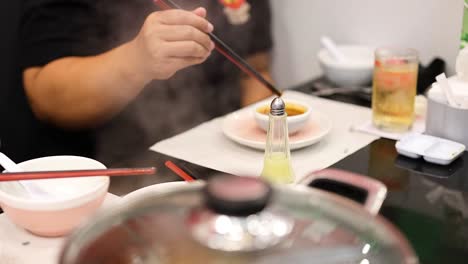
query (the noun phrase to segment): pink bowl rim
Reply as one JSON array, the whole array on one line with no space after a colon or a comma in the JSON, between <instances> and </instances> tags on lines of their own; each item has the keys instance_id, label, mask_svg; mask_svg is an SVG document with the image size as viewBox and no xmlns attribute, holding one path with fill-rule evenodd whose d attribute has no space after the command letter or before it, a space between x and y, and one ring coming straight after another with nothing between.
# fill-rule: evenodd
<instances>
[{"instance_id":1,"label":"pink bowl rim","mask_svg":"<svg viewBox=\"0 0 468 264\"><path fill-rule=\"evenodd\" d=\"M7 193L0 188L0 203L4 204L5 206L17 209L33 211L53 211L74 208L89 202L99 197L103 192L107 192L109 186L110 180L108 176L98 176L99 182L91 188L85 190L81 193L68 197L65 199L41 200L35 200L28 198L23 198ZM20 166L30 163L48 159L77 159L84 160L95 163L95 169L106 169L105 165L98 161L90 158L78 156L66 155L61 155L59 156L48 156L29 160L19 163Z\"/></svg>"}]
</instances>

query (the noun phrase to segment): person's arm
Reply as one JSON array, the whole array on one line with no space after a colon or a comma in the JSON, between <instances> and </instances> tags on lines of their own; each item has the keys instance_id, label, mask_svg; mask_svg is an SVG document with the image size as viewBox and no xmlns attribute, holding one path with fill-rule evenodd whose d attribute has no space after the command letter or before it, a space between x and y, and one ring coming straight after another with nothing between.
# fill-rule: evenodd
<instances>
[{"instance_id":1,"label":"person's arm","mask_svg":"<svg viewBox=\"0 0 468 264\"><path fill-rule=\"evenodd\" d=\"M256 102L268 97L272 95L272 92L256 79L252 77L247 75L243 75L241 82L241 106L245 106ZM250 56L247 60L264 78L271 82L272 80L270 72L269 61L269 56L268 52L262 52Z\"/></svg>"},{"instance_id":2,"label":"person's arm","mask_svg":"<svg viewBox=\"0 0 468 264\"><path fill-rule=\"evenodd\" d=\"M179 70L205 61L213 49L214 45L206 33L213 31L213 26L204 19L207 10L200 8L192 12L175 10L156 12L148 16L138 36L131 41L110 51L96 56L82 57L66 57L55 60L42 67L30 67L23 71L23 80L26 93L35 115L40 119L62 127L73 128L91 127L103 122L122 110L131 100L135 98L148 82L154 79L167 79Z\"/></svg>"},{"instance_id":3,"label":"person's arm","mask_svg":"<svg viewBox=\"0 0 468 264\"><path fill-rule=\"evenodd\" d=\"M271 26L271 8L268 0L257 0L253 1L250 1L251 9L250 21L251 27L248 38L249 44L247 61L268 80L272 81L270 73L270 54L273 44ZM269 89L259 82L250 76L245 75L241 82L241 102L242 106L248 105L272 95Z\"/></svg>"}]
</instances>

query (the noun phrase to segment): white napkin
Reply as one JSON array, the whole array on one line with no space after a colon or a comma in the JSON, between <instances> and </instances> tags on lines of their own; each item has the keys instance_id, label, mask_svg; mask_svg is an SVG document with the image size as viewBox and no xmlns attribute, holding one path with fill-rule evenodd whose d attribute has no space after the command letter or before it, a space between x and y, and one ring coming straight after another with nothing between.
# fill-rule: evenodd
<instances>
[{"instance_id":1,"label":"white napkin","mask_svg":"<svg viewBox=\"0 0 468 264\"><path fill-rule=\"evenodd\" d=\"M457 102L461 104L461 108L468 109L468 82L462 80L456 76L453 76L447 79L449 83L454 97L456 98ZM436 101L444 104L448 104L447 100L438 83L433 83L427 94L429 98Z\"/></svg>"},{"instance_id":2,"label":"white napkin","mask_svg":"<svg viewBox=\"0 0 468 264\"><path fill-rule=\"evenodd\" d=\"M355 128L358 131L378 136L384 138L396 140L399 140L407 134L412 133L421 134L425 132L426 128L426 120L427 104L427 100L425 96L417 95L415 102L415 119L413 124L410 130L403 132L399 133L384 131L377 128L373 125L371 119L368 120L362 124L361 124Z\"/></svg>"},{"instance_id":3,"label":"white napkin","mask_svg":"<svg viewBox=\"0 0 468 264\"><path fill-rule=\"evenodd\" d=\"M385 131L380 130L374 126L370 120L366 121L365 123L360 126L356 127L356 130L362 132L367 133L381 137L395 140L399 140L407 134L410 133L422 134L425 130L425 120L417 119L410 130L402 133L398 133Z\"/></svg>"},{"instance_id":4,"label":"white napkin","mask_svg":"<svg viewBox=\"0 0 468 264\"><path fill-rule=\"evenodd\" d=\"M297 182L310 172L328 167L372 142L379 137L356 132L352 129L355 125L360 124L370 119L371 109L315 97L293 91L286 91L283 97L303 101L312 106L312 111L316 110L328 116L332 121L333 127L329 135L317 144L291 152L293 169L294 168ZM158 143L151 147L151 150L209 168L237 175L251 175L256 176L260 174L263 166L263 152L240 145L226 138L222 131L222 118L217 118L176 136Z\"/></svg>"},{"instance_id":5,"label":"white napkin","mask_svg":"<svg viewBox=\"0 0 468 264\"><path fill-rule=\"evenodd\" d=\"M53 264L58 263L60 253L66 238L46 238L36 236L16 226L9 220L5 214L0 214L0 264ZM108 194L100 210L103 210L117 203L120 198L112 194Z\"/></svg>"}]
</instances>

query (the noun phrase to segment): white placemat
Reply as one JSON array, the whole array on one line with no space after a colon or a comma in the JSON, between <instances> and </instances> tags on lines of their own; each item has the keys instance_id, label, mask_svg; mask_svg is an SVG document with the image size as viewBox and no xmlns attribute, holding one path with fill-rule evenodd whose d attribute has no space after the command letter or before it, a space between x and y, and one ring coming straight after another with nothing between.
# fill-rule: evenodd
<instances>
[{"instance_id":1,"label":"white placemat","mask_svg":"<svg viewBox=\"0 0 468 264\"><path fill-rule=\"evenodd\" d=\"M0 214L0 264L54 264L58 263L59 255L66 238L45 238L36 236L16 226L7 218L5 214ZM101 210L111 206L117 202L120 198L112 194L108 194L101 208Z\"/></svg>"},{"instance_id":2,"label":"white placemat","mask_svg":"<svg viewBox=\"0 0 468 264\"><path fill-rule=\"evenodd\" d=\"M353 127L363 123L371 118L371 109L314 97L294 91L286 91L283 97L303 101L310 104L312 108L330 117L333 123L333 128L329 135L317 144L291 152L293 168L295 172L297 181L304 177L310 172L328 167L377 139L377 136L356 132ZM252 149L238 144L225 137L222 131L222 117L202 124L184 133L158 143L151 147L151 150L209 168L237 175L260 175L263 165L263 152ZM249 111L251 107L238 111Z\"/></svg>"}]
</instances>

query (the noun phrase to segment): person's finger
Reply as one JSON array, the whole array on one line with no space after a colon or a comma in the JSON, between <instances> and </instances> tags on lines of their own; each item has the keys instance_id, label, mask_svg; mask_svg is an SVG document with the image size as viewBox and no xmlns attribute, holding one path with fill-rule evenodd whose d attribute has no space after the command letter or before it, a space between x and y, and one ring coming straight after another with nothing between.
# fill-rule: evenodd
<instances>
[{"instance_id":1,"label":"person's finger","mask_svg":"<svg viewBox=\"0 0 468 264\"><path fill-rule=\"evenodd\" d=\"M209 36L205 33L194 27L185 25L179 26L181 25L166 25L159 30L160 38L170 42L175 41L194 41L203 46L206 50L210 51L214 48L214 44L211 40Z\"/></svg>"},{"instance_id":2,"label":"person's finger","mask_svg":"<svg viewBox=\"0 0 468 264\"><path fill-rule=\"evenodd\" d=\"M192 11L195 14L203 18L206 18L207 12L205 8L201 7L199 7Z\"/></svg>"},{"instance_id":3,"label":"person's finger","mask_svg":"<svg viewBox=\"0 0 468 264\"><path fill-rule=\"evenodd\" d=\"M209 55L211 52L201 45L194 41L178 41L176 42L167 42L165 45L164 49L168 57L188 57L203 58Z\"/></svg>"},{"instance_id":4,"label":"person's finger","mask_svg":"<svg viewBox=\"0 0 468 264\"><path fill-rule=\"evenodd\" d=\"M191 12L182 10L168 10L162 12L158 19L162 23L168 25L189 25L199 29L200 31L207 32L212 32L214 28L212 24L205 19Z\"/></svg>"},{"instance_id":5,"label":"person's finger","mask_svg":"<svg viewBox=\"0 0 468 264\"><path fill-rule=\"evenodd\" d=\"M183 58L173 57L175 58L171 58L171 63L170 61L171 66L175 72L184 68L203 63L208 57L197 58L193 57L187 57Z\"/></svg>"}]
</instances>

